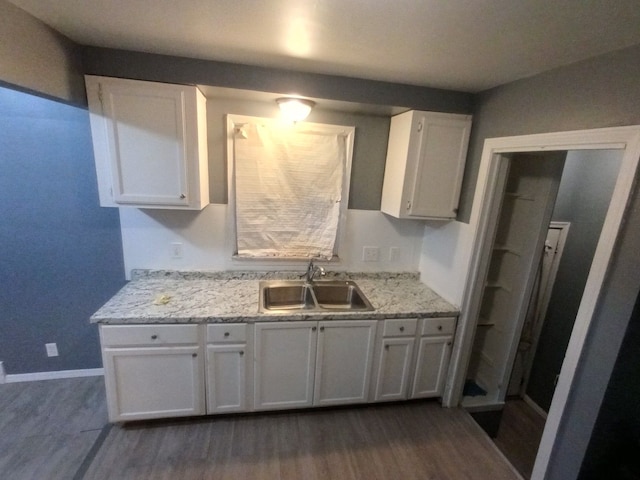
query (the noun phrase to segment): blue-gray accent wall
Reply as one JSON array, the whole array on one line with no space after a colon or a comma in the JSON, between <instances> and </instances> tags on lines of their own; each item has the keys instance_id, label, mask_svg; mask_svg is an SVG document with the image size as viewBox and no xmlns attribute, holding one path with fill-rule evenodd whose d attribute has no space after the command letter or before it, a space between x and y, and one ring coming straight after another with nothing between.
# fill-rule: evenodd
<instances>
[{"instance_id":1,"label":"blue-gray accent wall","mask_svg":"<svg viewBox=\"0 0 640 480\"><path fill-rule=\"evenodd\" d=\"M0 277L2 281L0 292L0 357L8 374L12 374L102 367L97 327L89 324L89 316L125 284L118 209L99 208L88 112L84 109L0 86L0 196L3 208L0 224ZM57 342L59 357L46 357L45 343Z\"/></svg>"}]
</instances>

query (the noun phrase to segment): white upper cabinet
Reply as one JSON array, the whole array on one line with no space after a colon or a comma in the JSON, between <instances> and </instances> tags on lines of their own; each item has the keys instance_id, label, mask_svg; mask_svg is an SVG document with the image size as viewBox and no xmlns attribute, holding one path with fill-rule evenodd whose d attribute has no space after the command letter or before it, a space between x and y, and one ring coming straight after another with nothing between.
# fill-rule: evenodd
<instances>
[{"instance_id":1,"label":"white upper cabinet","mask_svg":"<svg viewBox=\"0 0 640 480\"><path fill-rule=\"evenodd\" d=\"M202 210L209 202L207 138L206 123L206 99L197 87L95 76L85 76L101 206Z\"/></svg>"},{"instance_id":2,"label":"white upper cabinet","mask_svg":"<svg viewBox=\"0 0 640 480\"><path fill-rule=\"evenodd\" d=\"M381 205L381 211L397 218L426 219L456 219L457 211L471 127L471 115L465 115L416 111L410 111L392 117L390 129Z\"/></svg>"}]
</instances>

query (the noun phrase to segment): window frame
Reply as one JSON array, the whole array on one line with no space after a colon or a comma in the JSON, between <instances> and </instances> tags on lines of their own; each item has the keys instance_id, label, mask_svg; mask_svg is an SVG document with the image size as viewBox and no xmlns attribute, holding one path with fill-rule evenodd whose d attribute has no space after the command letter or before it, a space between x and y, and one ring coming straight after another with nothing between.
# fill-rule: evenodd
<instances>
[{"instance_id":1,"label":"window frame","mask_svg":"<svg viewBox=\"0 0 640 480\"><path fill-rule=\"evenodd\" d=\"M279 123L285 121L275 118L262 117L232 114L226 114L225 122L227 173L228 195L228 240L232 262L257 266L272 266L276 264L283 266L288 264L295 266L308 262L311 257L275 257L251 258L238 256L236 210L234 136L237 128L249 123L268 122ZM331 124L306 122L297 122L303 127L308 127L318 130L325 131L330 134L341 135L345 136L345 153L343 179L337 231L333 254L330 260L321 260L335 264L339 264L344 261L346 253L346 244L345 239L347 215L351 178L351 171L354 148L355 126L347 126Z\"/></svg>"}]
</instances>

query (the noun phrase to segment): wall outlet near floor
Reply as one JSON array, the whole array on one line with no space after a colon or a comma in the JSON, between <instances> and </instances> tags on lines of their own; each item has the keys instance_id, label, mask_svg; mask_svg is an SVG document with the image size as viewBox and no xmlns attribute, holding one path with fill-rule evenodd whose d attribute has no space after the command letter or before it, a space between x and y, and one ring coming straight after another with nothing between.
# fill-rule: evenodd
<instances>
[{"instance_id":1,"label":"wall outlet near floor","mask_svg":"<svg viewBox=\"0 0 640 480\"><path fill-rule=\"evenodd\" d=\"M171 248L171 258L175 259L179 259L183 257L183 244L180 242L172 242L170 246Z\"/></svg>"},{"instance_id":2,"label":"wall outlet near floor","mask_svg":"<svg viewBox=\"0 0 640 480\"><path fill-rule=\"evenodd\" d=\"M56 357L60 354L58 354L57 344L55 343L46 343L45 346L48 358L49 357Z\"/></svg>"},{"instance_id":3,"label":"wall outlet near floor","mask_svg":"<svg viewBox=\"0 0 640 480\"><path fill-rule=\"evenodd\" d=\"M398 247L390 247L389 252L389 261L392 262L398 262L400 259L400 248Z\"/></svg>"},{"instance_id":4,"label":"wall outlet near floor","mask_svg":"<svg viewBox=\"0 0 640 480\"><path fill-rule=\"evenodd\" d=\"M363 246L363 251L362 260L365 262L378 262L379 260L379 247L369 246L365 246L364 248Z\"/></svg>"}]
</instances>

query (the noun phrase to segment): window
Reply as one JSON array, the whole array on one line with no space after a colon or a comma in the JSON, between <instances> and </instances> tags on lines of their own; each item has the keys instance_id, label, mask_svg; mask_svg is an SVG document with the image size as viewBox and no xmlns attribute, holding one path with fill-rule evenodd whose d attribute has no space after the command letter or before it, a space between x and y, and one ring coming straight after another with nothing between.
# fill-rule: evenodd
<instances>
[{"instance_id":1,"label":"window","mask_svg":"<svg viewBox=\"0 0 640 480\"><path fill-rule=\"evenodd\" d=\"M351 161L355 128L311 123L292 124L270 119L229 115L227 121L228 151L230 171L232 175L230 198L235 210L236 256L240 258L282 258L291 259L312 257L329 259L337 255L338 232L345 230L342 225L346 214Z\"/></svg>"}]
</instances>

